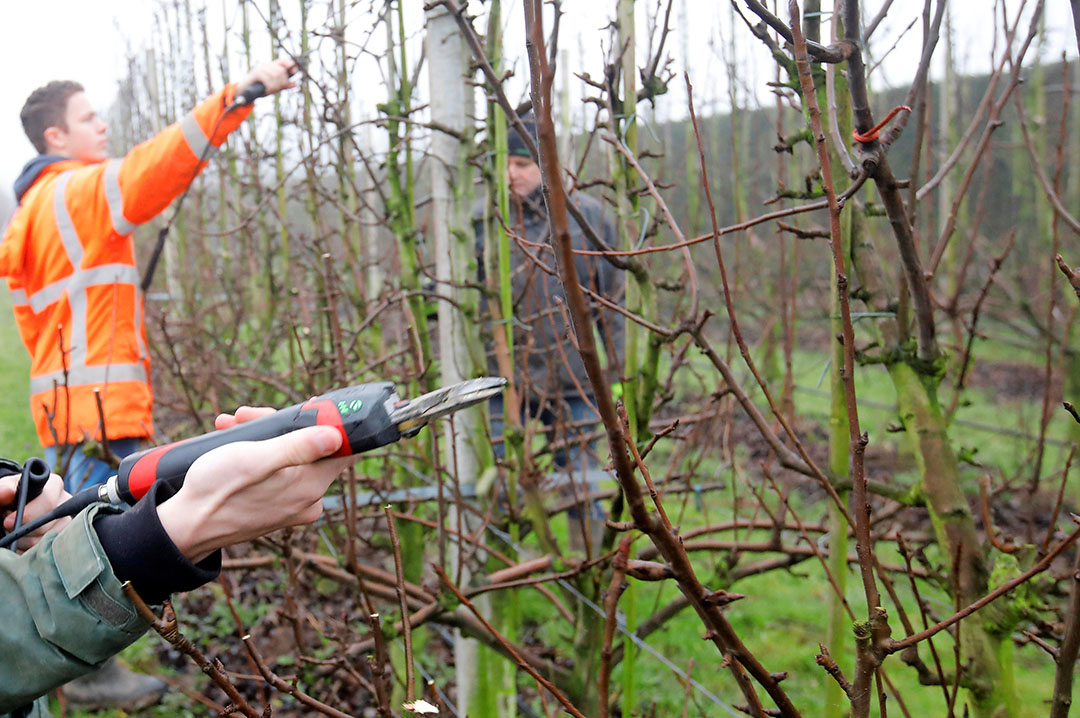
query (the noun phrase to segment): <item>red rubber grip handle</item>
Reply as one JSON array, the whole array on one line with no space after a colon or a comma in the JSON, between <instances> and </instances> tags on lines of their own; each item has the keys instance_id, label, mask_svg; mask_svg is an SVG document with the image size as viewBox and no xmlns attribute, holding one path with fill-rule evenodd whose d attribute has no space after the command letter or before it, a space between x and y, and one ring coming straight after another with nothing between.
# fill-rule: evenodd
<instances>
[{"instance_id":1,"label":"red rubber grip handle","mask_svg":"<svg viewBox=\"0 0 1080 718\"><path fill-rule=\"evenodd\" d=\"M315 406L308 402L224 430L216 431L158 447L129 456L122 461L117 474L117 493L126 503L133 504L143 497L156 481L170 482L178 489L192 463L208 451L223 445L239 441L260 441L276 437L316 423L341 426L341 417L331 402L317 402L330 407Z\"/></svg>"},{"instance_id":2,"label":"red rubber grip handle","mask_svg":"<svg viewBox=\"0 0 1080 718\"><path fill-rule=\"evenodd\" d=\"M342 435L342 445L334 456L346 456L370 450L397 441L401 435L387 413L387 406L397 399L392 382L380 382L354 386L334 391L263 417L225 429L161 446L126 457L118 469L116 490L119 498L129 504L134 504L148 492L155 482L166 481L179 489L190 466L200 456L214 448L237 441L260 441L276 437L304 427L318 425L335 427Z\"/></svg>"}]
</instances>

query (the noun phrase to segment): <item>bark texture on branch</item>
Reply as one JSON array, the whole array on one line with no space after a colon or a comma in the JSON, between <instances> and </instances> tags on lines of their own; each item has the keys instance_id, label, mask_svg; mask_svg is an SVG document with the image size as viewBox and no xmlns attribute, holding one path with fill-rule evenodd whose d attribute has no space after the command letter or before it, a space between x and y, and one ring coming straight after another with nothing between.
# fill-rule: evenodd
<instances>
[{"instance_id":1,"label":"bark texture on branch","mask_svg":"<svg viewBox=\"0 0 1080 718\"><path fill-rule=\"evenodd\" d=\"M551 102L554 74L547 62L542 25L542 3L538 0L524 0L526 23L526 42L530 65L530 88L537 125L540 164L544 195L558 270L567 301L580 352L596 401L597 409L604 424L617 478L635 523L649 536L671 568L682 591L708 628L708 636L722 652L732 657L731 670L750 705L758 704L758 697L742 672L746 671L765 689L785 718L794 718L801 715L774 677L744 645L718 606L707 604L704 599L709 593L700 582L676 535L662 529L655 515L648 511L641 488L634 475L609 386L603 373L593 335L591 321L574 262L567 213L567 201L558 160Z\"/></svg>"}]
</instances>

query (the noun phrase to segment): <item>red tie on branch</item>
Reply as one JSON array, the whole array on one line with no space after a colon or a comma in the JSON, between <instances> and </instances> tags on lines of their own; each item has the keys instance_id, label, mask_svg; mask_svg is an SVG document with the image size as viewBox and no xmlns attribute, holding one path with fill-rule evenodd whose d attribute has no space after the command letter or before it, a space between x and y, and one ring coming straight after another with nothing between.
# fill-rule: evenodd
<instances>
[{"instance_id":1,"label":"red tie on branch","mask_svg":"<svg viewBox=\"0 0 1080 718\"><path fill-rule=\"evenodd\" d=\"M886 125L901 111L912 112L911 108L905 105L901 105L896 107L879 123L865 133L859 133L856 129L852 134L853 138L860 143L869 143L877 140L880 134L880 130Z\"/></svg>"}]
</instances>

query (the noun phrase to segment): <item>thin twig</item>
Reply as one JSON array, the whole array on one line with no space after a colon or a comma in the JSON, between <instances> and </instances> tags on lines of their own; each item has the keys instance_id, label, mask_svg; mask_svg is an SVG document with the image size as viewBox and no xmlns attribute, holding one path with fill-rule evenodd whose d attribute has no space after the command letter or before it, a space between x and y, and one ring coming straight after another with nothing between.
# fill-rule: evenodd
<instances>
[{"instance_id":1,"label":"thin twig","mask_svg":"<svg viewBox=\"0 0 1080 718\"><path fill-rule=\"evenodd\" d=\"M1060 270L1066 277L1073 289L1078 299L1080 299L1080 268L1074 270L1066 263L1061 255L1057 253L1055 260Z\"/></svg>"},{"instance_id":2,"label":"thin twig","mask_svg":"<svg viewBox=\"0 0 1080 718\"><path fill-rule=\"evenodd\" d=\"M698 290L696 274L692 257L682 231L672 216L667 205L652 179L641 166L635 156L625 144L612 133L606 132L600 136L607 142L613 145L616 149L635 170L645 183L646 189L653 198L675 236L677 241L673 244L681 245L681 251L689 278L690 300L689 317L696 317L698 313Z\"/></svg>"},{"instance_id":3,"label":"thin twig","mask_svg":"<svg viewBox=\"0 0 1080 718\"><path fill-rule=\"evenodd\" d=\"M1052 561L1080 537L1080 528L1077 528L1040 561L1022 574L1014 578L983 597L932 627L917 634L910 636L898 641L893 641L886 647L887 653L895 653L920 642L947 628L982 608L1048 568Z\"/></svg>"},{"instance_id":4,"label":"thin twig","mask_svg":"<svg viewBox=\"0 0 1080 718\"><path fill-rule=\"evenodd\" d=\"M857 553L864 558L860 568L869 612L881 604L873 574L873 553L870 539L869 508L866 491L865 474L861 459L866 439L860 428L854 381L854 335L847 284L846 258L842 249L842 230L840 224L840 208L837 202L831 172L831 163L822 128L820 110L816 101L816 96L799 20L799 7L791 0L789 10L792 19L791 30L794 37L795 55L804 102L809 111L811 128L815 141L822 178L830 210L830 232L835 278L838 285L843 333L844 357L843 382L848 421L849 436L852 458L853 502L856 508L855 517Z\"/></svg>"},{"instance_id":5,"label":"thin twig","mask_svg":"<svg viewBox=\"0 0 1080 718\"><path fill-rule=\"evenodd\" d=\"M254 644L251 635L245 635L242 640L249 656L253 660L264 680L278 691L292 696L301 704L321 714L335 718L355 718L350 714L344 713L310 696L296 687L295 683L286 681L279 677L269 668Z\"/></svg>"},{"instance_id":6,"label":"thin twig","mask_svg":"<svg viewBox=\"0 0 1080 718\"><path fill-rule=\"evenodd\" d=\"M1072 462L1078 446L1075 442L1071 444L1069 453L1066 460L1054 507L1044 539L1040 546L1040 553L1045 553L1056 530L1056 525L1062 504L1064 492Z\"/></svg>"},{"instance_id":7,"label":"thin twig","mask_svg":"<svg viewBox=\"0 0 1080 718\"><path fill-rule=\"evenodd\" d=\"M1031 166L1041 187L1055 214L1063 221L1076 233L1080 234L1080 222L1068 211L1058 193L1052 185L1040 160L1029 129L1025 109L1018 95L1014 95L1013 99L1022 133L1023 143L1031 161Z\"/></svg>"},{"instance_id":8,"label":"thin twig","mask_svg":"<svg viewBox=\"0 0 1080 718\"><path fill-rule=\"evenodd\" d=\"M396 579L395 591L399 600L404 630L403 633L405 649L406 701L411 704L415 699L415 683L413 673L413 651L409 610L406 600L406 593L404 585L403 565L401 548L401 544L396 531L392 510L392 505L383 506L392 544L395 565Z\"/></svg>"},{"instance_id":9,"label":"thin twig","mask_svg":"<svg viewBox=\"0 0 1080 718\"><path fill-rule=\"evenodd\" d=\"M1072 701L1072 687L1077 657L1080 652L1080 552L1078 552L1072 566L1070 578L1069 600L1064 610L1065 620L1064 634L1056 655L1057 666L1055 674L1054 689L1050 718L1067 718Z\"/></svg>"},{"instance_id":10,"label":"thin twig","mask_svg":"<svg viewBox=\"0 0 1080 718\"><path fill-rule=\"evenodd\" d=\"M102 460L111 466L116 461L110 449L107 434L106 421L101 398L101 393L99 388L95 387L93 391L99 419L99 428L102 451Z\"/></svg>"},{"instance_id":11,"label":"thin twig","mask_svg":"<svg viewBox=\"0 0 1080 718\"><path fill-rule=\"evenodd\" d=\"M234 707L248 718L261 718L261 714L250 705L230 682L219 660L209 660L195 645L180 632L177 617L170 601L165 600L160 619L144 602L130 582L126 582L121 586L125 596L130 600L139 616L150 624L151 628L179 652L187 656L210 678L212 682L224 691Z\"/></svg>"},{"instance_id":12,"label":"thin twig","mask_svg":"<svg viewBox=\"0 0 1080 718\"><path fill-rule=\"evenodd\" d=\"M380 718L392 718L393 714L390 707L390 679L386 671L388 656L385 638L382 631L379 613L370 613L367 619L375 650L374 656L369 656L368 660L373 676L373 682L376 689L376 696L377 708Z\"/></svg>"},{"instance_id":13,"label":"thin twig","mask_svg":"<svg viewBox=\"0 0 1080 718\"><path fill-rule=\"evenodd\" d=\"M629 417L621 400L616 406L623 432L624 441L629 449L647 487L662 523L664 530L673 533L673 528L664 508L658 492L652 480L650 472L642 459L630 434Z\"/></svg>"},{"instance_id":14,"label":"thin twig","mask_svg":"<svg viewBox=\"0 0 1080 718\"><path fill-rule=\"evenodd\" d=\"M850 697L853 687L851 683L845 678L841 669L834 659L833 660L828 650L823 644L819 643L819 652L816 657L816 662L820 666L834 679L844 692Z\"/></svg>"},{"instance_id":15,"label":"thin twig","mask_svg":"<svg viewBox=\"0 0 1080 718\"><path fill-rule=\"evenodd\" d=\"M717 216L709 185L705 154L693 102L693 89L688 74L684 73L688 99L688 108L697 146L703 185L714 232L714 250L719 268L726 309L731 326L731 333L738 345L743 358L765 396L773 414L794 444L798 453L798 457L776 437L721 357L712 350L702 333L703 322L691 334L698 345L710 358L764 437L781 459L781 464L788 468L799 466L799 470L817 479L849 524L853 524L845 504L824 474L811 458L790 424L777 406L767 385L758 371L739 328L719 239ZM825 202L836 204L834 198Z\"/></svg>"},{"instance_id":16,"label":"thin twig","mask_svg":"<svg viewBox=\"0 0 1080 718\"><path fill-rule=\"evenodd\" d=\"M471 611L474 616L485 628L513 658L517 665L531 676L543 690L550 692L574 718L585 718L582 714L556 686L542 676L524 659L516 652L511 644L492 626L456 586L439 566L432 564L432 568L446 587L456 596L459 601Z\"/></svg>"},{"instance_id":17,"label":"thin twig","mask_svg":"<svg viewBox=\"0 0 1080 718\"><path fill-rule=\"evenodd\" d=\"M609 718L609 691L613 649L612 645L617 624L617 614L618 602L627 585L625 578L630 547L632 540L628 535L621 541L616 555L612 563L612 577L604 596L603 603L605 614L601 660L597 684L600 714L600 718Z\"/></svg>"},{"instance_id":18,"label":"thin twig","mask_svg":"<svg viewBox=\"0 0 1080 718\"><path fill-rule=\"evenodd\" d=\"M1005 543L1001 541L996 537L996 533L993 526L988 503L988 496L990 484L990 479L989 475L984 475L979 478L980 503L984 529L988 539L993 546L1004 553L1014 553L1017 547L1011 542Z\"/></svg>"},{"instance_id":19,"label":"thin twig","mask_svg":"<svg viewBox=\"0 0 1080 718\"><path fill-rule=\"evenodd\" d=\"M955 229L958 211L976 170L978 163L989 144L992 133L1002 125L999 118L1005 104L1020 81L1020 72L1023 58L1038 32L1039 21L1044 7L1044 0L1039 0L1032 17L1027 36L1015 59L1009 82L998 101L991 107L983 132L975 149L975 158L967 167L953 201L945 226L940 234L926 267L927 272L933 275L945 251L947 245Z\"/></svg>"},{"instance_id":20,"label":"thin twig","mask_svg":"<svg viewBox=\"0 0 1080 718\"><path fill-rule=\"evenodd\" d=\"M973 345L977 334L976 329L982 306L1005 260L1015 245L1017 232L1014 228L1010 233L1006 246L1002 252L994 258L991 263L990 272L980 291L979 295L971 312L971 318L968 327L968 336L961 362L961 367L956 384L957 391L964 387L964 382L971 359Z\"/></svg>"},{"instance_id":21,"label":"thin twig","mask_svg":"<svg viewBox=\"0 0 1080 718\"><path fill-rule=\"evenodd\" d=\"M902 535L898 535L897 547L904 559L913 595L919 608L924 630L929 628L929 617L924 603L921 597L917 582L914 575L910 552ZM931 636L927 640L935 665L938 678L946 704L950 702L948 687L942 663ZM912 647L912 650L917 658L917 647Z\"/></svg>"}]
</instances>

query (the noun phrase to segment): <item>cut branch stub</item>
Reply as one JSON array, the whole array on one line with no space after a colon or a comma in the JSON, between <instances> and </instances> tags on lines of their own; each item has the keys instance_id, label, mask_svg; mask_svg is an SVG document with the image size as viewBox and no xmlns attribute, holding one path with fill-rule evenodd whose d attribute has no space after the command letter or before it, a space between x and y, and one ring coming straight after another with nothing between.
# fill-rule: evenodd
<instances>
[{"instance_id":1,"label":"cut branch stub","mask_svg":"<svg viewBox=\"0 0 1080 718\"><path fill-rule=\"evenodd\" d=\"M1065 262L1059 253L1055 257L1056 262L1061 272L1065 275L1077 296L1080 301L1080 269L1074 270Z\"/></svg>"}]
</instances>

